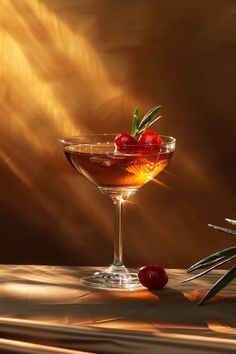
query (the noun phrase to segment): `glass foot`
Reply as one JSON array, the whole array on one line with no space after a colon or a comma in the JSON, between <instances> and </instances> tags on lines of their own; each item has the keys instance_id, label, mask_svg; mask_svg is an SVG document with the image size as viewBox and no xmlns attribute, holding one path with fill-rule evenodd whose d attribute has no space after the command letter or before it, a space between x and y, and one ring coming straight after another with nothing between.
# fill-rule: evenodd
<instances>
[{"instance_id":1,"label":"glass foot","mask_svg":"<svg viewBox=\"0 0 236 354\"><path fill-rule=\"evenodd\" d=\"M126 270L123 272L114 272L112 266L104 271L98 272L90 276L85 277L80 280L81 285L92 288L109 290L128 291L143 290L144 288L139 281L136 273L130 273Z\"/></svg>"}]
</instances>

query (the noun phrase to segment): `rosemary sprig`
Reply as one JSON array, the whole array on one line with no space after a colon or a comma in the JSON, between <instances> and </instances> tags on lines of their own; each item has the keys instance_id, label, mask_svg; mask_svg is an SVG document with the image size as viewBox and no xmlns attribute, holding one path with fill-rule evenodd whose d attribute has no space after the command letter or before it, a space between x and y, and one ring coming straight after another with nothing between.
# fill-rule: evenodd
<instances>
[{"instance_id":1,"label":"rosemary sprig","mask_svg":"<svg viewBox=\"0 0 236 354\"><path fill-rule=\"evenodd\" d=\"M155 107L154 107L146 113L140 121L140 112L139 107L136 107L133 114L133 118L132 125L131 134L136 137L146 130L158 121L161 117L161 116L156 117L157 113L160 111L161 107L162 106L157 106Z\"/></svg>"},{"instance_id":2,"label":"rosemary sprig","mask_svg":"<svg viewBox=\"0 0 236 354\"><path fill-rule=\"evenodd\" d=\"M132 126L131 135L135 136L137 132L138 128L139 121L140 111L138 106L137 106L134 111L133 115L133 119Z\"/></svg>"},{"instance_id":3,"label":"rosemary sprig","mask_svg":"<svg viewBox=\"0 0 236 354\"><path fill-rule=\"evenodd\" d=\"M162 116L161 115L159 116L154 119L152 119L154 120L148 123L147 124L144 128L140 129L139 129L138 133L140 134L141 133L149 128L159 120Z\"/></svg>"},{"instance_id":4,"label":"rosemary sprig","mask_svg":"<svg viewBox=\"0 0 236 354\"><path fill-rule=\"evenodd\" d=\"M138 127L138 130L140 130L145 127L148 122L158 113L161 108L161 106L156 106L158 107L155 107L150 110L145 114Z\"/></svg>"}]
</instances>

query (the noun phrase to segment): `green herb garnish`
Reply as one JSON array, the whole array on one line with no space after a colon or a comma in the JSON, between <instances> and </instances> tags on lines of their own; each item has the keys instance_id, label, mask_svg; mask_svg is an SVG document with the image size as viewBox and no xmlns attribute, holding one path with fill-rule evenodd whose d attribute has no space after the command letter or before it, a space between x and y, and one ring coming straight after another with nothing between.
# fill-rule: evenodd
<instances>
[{"instance_id":1,"label":"green herb garnish","mask_svg":"<svg viewBox=\"0 0 236 354\"><path fill-rule=\"evenodd\" d=\"M160 116L155 117L160 110L161 108L161 106L156 106L147 112L140 121L140 112L139 107L136 107L133 114L133 119L132 126L131 135L136 137L146 130L159 120L162 117Z\"/></svg>"},{"instance_id":2,"label":"green herb garnish","mask_svg":"<svg viewBox=\"0 0 236 354\"><path fill-rule=\"evenodd\" d=\"M134 111L133 116L132 128L131 135L136 136L136 134L138 130L139 119L140 113L139 107L137 106Z\"/></svg>"}]
</instances>

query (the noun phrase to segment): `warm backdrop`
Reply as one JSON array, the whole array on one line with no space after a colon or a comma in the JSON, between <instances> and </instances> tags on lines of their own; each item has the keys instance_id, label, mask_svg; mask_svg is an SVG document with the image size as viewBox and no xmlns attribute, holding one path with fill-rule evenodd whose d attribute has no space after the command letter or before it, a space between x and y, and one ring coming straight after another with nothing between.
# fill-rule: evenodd
<instances>
[{"instance_id":1,"label":"warm backdrop","mask_svg":"<svg viewBox=\"0 0 236 354\"><path fill-rule=\"evenodd\" d=\"M0 0L0 177L1 181L0 204L0 263L91 264L108 264L112 257L113 212L110 200L77 175L67 163L57 139L64 136L88 132L109 132L129 130L133 108L138 103L144 110L161 103L163 117L157 126L160 133L174 135L177 139L177 151L168 169L159 178L168 187L161 187L152 183L146 186L126 205L125 254L127 264L132 265L160 262L169 267L185 267L208 253L233 244L233 239L208 230L207 222L224 225L224 217L236 218L236 95L236 0L164 0Z\"/></svg>"}]
</instances>

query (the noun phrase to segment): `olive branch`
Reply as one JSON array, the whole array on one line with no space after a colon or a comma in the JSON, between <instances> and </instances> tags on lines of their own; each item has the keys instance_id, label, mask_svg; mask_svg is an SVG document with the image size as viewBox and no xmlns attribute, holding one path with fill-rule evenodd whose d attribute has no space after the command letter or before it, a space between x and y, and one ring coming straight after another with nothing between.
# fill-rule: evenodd
<instances>
[{"instance_id":1,"label":"olive branch","mask_svg":"<svg viewBox=\"0 0 236 354\"><path fill-rule=\"evenodd\" d=\"M230 261L236 257L236 246L233 246L210 255L207 257L199 261L190 267L187 271L189 273L199 269L207 268L207 269L181 282L182 283L190 281L200 277L206 274L212 270ZM224 288L236 278L236 264L231 269L224 274L211 288L207 293L201 300L198 305L203 305L211 298L219 292ZM236 231L226 228L210 224L208 224L209 227L217 231L222 232L228 234L232 236L236 236ZM236 226L236 220L226 218L225 220L231 225Z\"/></svg>"}]
</instances>

